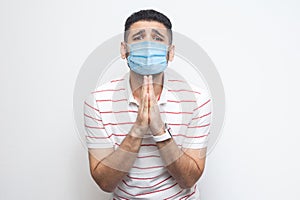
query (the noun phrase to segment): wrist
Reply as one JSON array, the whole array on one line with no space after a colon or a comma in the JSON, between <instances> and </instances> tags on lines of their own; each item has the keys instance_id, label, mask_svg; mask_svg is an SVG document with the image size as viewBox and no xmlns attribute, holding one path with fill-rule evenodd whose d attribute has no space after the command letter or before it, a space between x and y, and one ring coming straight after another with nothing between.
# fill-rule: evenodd
<instances>
[{"instance_id":1,"label":"wrist","mask_svg":"<svg viewBox=\"0 0 300 200\"><path fill-rule=\"evenodd\" d=\"M134 137L139 138L143 138L143 137L146 133L148 129L148 127L146 126L135 124L134 124L131 129L129 134Z\"/></svg>"},{"instance_id":2,"label":"wrist","mask_svg":"<svg viewBox=\"0 0 300 200\"><path fill-rule=\"evenodd\" d=\"M154 136L158 136L162 135L166 133L164 126L159 130L154 132L152 130L152 135Z\"/></svg>"},{"instance_id":3,"label":"wrist","mask_svg":"<svg viewBox=\"0 0 300 200\"><path fill-rule=\"evenodd\" d=\"M165 123L162 122L158 124L161 124L155 127L152 127L152 129L150 125L151 130L153 136L157 136L162 135L166 132L165 127L166 126Z\"/></svg>"},{"instance_id":4,"label":"wrist","mask_svg":"<svg viewBox=\"0 0 300 200\"><path fill-rule=\"evenodd\" d=\"M153 138L155 142L160 142L168 140L172 138L171 130L166 123L164 126L163 132L162 130L159 134L153 135Z\"/></svg>"}]
</instances>

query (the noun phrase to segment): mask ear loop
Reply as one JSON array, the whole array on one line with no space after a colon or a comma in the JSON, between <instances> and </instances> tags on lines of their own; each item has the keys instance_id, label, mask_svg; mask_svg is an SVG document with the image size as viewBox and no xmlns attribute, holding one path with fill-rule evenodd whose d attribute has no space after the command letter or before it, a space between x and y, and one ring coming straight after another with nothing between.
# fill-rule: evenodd
<instances>
[{"instance_id":1,"label":"mask ear loop","mask_svg":"<svg viewBox=\"0 0 300 200\"><path fill-rule=\"evenodd\" d=\"M169 55L171 50L174 51L174 47L172 44L168 44L167 47L167 63L169 63L169 58L170 56ZM171 49L172 47L173 49ZM174 56L173 55L173 57L174 57Z\"/></svg>"},{"instance_id":2,"label":"mask ear loop","mask_svg":"<svg viewBox=\"0 0 300 200\"><path fill-rule=\"evenodd\" d=\"M125 47L125 51L126 49L125 54L126 59L127 59L130 53L129 46L130 48L130 44L125 41L124 40Z\"/></svg>"}]
</instances>

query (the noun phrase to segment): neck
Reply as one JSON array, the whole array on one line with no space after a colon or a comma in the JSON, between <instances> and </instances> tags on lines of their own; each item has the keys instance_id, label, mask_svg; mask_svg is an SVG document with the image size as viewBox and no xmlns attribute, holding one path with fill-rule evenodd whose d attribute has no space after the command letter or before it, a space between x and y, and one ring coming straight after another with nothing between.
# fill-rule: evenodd
<instances>
[{"instance_id":1,"label":"neck","mask_svg":"<svg viewBox=\"0 0 300 200\"><path fill-rule=\"evenodd\" d=\"M143 75L140 75L130 71L130 84L133 96L139 103L140 101L140 96L143 83ZM157 100L159 96L160 96L163 88L163 77L164 77L163 73L159 73L161 74L152 75L153 81L154 92Z\"/></svg>"}]
</instances>

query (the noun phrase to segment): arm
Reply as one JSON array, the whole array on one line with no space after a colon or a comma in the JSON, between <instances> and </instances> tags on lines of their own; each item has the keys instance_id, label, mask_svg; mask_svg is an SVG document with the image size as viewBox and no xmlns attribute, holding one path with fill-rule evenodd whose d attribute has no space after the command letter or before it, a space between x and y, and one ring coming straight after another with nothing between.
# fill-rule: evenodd
<instances>
[{"instance_id":1,"label":"arm","mask_svg":"<svg viewBox=\"0 0 300 200\"><path fill-rule=\"evenodd\" d=\"M90 170L92 176L95 181L103 191L109 192L113 192L113 191L118 184L129 171L131 168L135 160L141 144L142 138L133 136L136 128L132 128L131 132L127 135L120 145L115 151L111 148L112 149L93 149L89 150L89 154Z\"/></svg>"},{"instance_id":2,"label":"arm","mask_svg":"<svg viewBox=\"0 0 300 200\"><path fill-rule=\"evenodd\" d=\"M113 192L117 185L130 170L132 167L135 161L141 145L142 141L144 135L148 129L148 96L147 92L146 85L143 85L141 95L142 98L141 105L139 106L137 118L135 123L132 127L130 131L117 149L112 148L100 149L89 149L89 153L90 171L93 178L98 185L103 190L107 192Z\"/></svg>"},{"instance_id":3,"label":"arm","mask_svg":"<svg viewBox=\"0 0 300 200\"><path fill-rule=\"evenodd\" d=\"M180 149L172 138L161 142L156 143L160 151L160 154L170 174L175 178L179 185L183 188L190 188L198 181L202 174L205 166L206 152L206 147L201 148L197 147L197 149L188 148L184 148ZM161 119L160 112L158 107L156 98L154 94L152 79L150 76L149 81L150 109L150 128L153 135L157 136L165 133L163 123ZM196 127L201 124L209 124L209 120L208 118L204 120L199 118L199 120L195 120L189 124L193 127ZM187 134L195 135L200 133L193 128L187 128L189 129ZM209 129L208 125L200 134L204 136L203 132L208 133ZM195 112L194 114L199 115L199 110L194 108ZM207 137L203 137L204 140Z\"/></svg>"},{"instance_id":4,"label":"arm","mask_svg":"<svg viewBox=\"0 0 300 200\"><path fill-rule=\"evenodd\" d=\"M205 166L205 160L206 148L200 149L180 149L172 138L161 142L157 142L157 145L160 150L160 154L167 166L166 166L169 172L177 181L181 188L190 188L198 181L202 174Z\"/></svg>"}]
</instances>

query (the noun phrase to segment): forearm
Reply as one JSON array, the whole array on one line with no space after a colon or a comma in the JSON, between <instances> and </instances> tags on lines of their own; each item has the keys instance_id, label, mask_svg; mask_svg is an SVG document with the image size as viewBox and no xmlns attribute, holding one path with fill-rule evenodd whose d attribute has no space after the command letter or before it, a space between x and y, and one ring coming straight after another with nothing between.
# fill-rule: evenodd
<instances>
[{"instance_id":1,"label":"forearm","mask_svg":"<svg viewBox=\"0 0 300 200\"><path fill-rule=\"evenodd\" d=\"M189 188L193 186L199 179L201 176L204 169L204 167L203 166L201 170L201 167L198 162L197 164L197 160L193 158L180 149L172 138L171 139L161 142L157 142L157 145L160 151L160 154L165 163L168 170L171 175L175 178L179 185L183 188Z\"/></svg>"},{"instance_id":2,"label":"forearm","mask_svg":"<svg viewBox=\"0 0 300 200\"><path fill-rule=\"evenodd\" d=\"M138 137L134 134L132 129L131 131L124 139L118 148L112 153L100 161L98 163L92 171L92 175L94 179L101 189L107 192L112 192L123 178L131 169L136 158L140 147L141 146L142 138Z\"/></svg>"}]
</instances>

